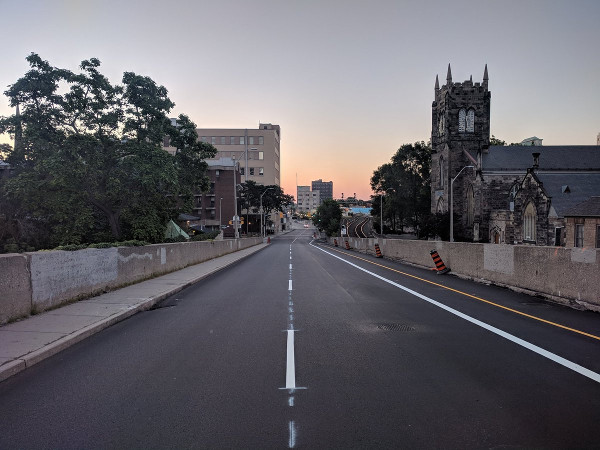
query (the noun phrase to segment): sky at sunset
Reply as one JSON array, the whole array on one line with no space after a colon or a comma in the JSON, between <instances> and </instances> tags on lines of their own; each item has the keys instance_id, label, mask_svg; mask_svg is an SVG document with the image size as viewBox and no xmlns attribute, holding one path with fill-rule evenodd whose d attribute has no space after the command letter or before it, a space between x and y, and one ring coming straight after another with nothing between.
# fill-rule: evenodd
<instances>
[{"instance_id":1,"label":"sky at sunset","mask_svg":"<svg viewBox=\"0 0 600 450\"><path fill-rule=\"evenodd\" d=\"M281 125L281 184L286 192L295 196L296 176L301 186L320 178L334 183L334 197L353 195L367 200L371 194L369 181L374 169L388 161L401 144L430 139L432 105L436 73L444 85L448 62L452 65L453 81L481 81L487 63L491 94L491 133L508 142L517 142L534 135L544 139L544 145L574 144L594 145L600 129L600 0L512 0L400 1L308 0L114 1L58 1L0 0L2 50L0 54L0 93L29 69L24 57L33 51L55 66L76 70L81 60L96 57L102 61L101 71L115 84L126 70L146 75L165 86L176 105L170 116L186 113L201 128L257 128L259 121ZM13 114L4 95L0 97L0 115ZM8 136L2 136L0 142L9 142Z\"/></svg>"}]
</instances>

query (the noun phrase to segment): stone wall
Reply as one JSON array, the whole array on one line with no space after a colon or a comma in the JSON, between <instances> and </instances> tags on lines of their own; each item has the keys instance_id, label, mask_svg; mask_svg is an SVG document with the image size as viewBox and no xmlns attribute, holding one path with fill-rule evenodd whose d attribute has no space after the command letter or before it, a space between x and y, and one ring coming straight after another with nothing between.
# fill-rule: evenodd
<instances>
[{"instance_id":1,"label":"stone wall","mask_svg":"<svg viewBox=\"0 0 600 450\"><path fill-rule=\"evenodd\" d=\"M382 239L336 238L340 247L345 248L345 239L357 251L374 254L374 246L377 242L385 258L431 268L435 267L429 252L436 249L445 264L453 273L464 277L528 291L545 296L550 299L567 305L600 311L600 249L552 247L525 245L512 245L431 241L421 241L394 239ZM333 238L329 238L330 243L333 244Z\"/></svg>"},{"instance_id":2,"label":"stone wall","mask_svg":"<svg viewBox=\"0 0 600 450\"><path fill-rule=\"evenodd\" d=\"M141 247L124 247L101 249L85 249L71 252L65 251L49 251L19 254L0 255L0 324L28 315L33 312L39 312L56 307L67 302L90 296L174 271L262 243L261 237L235 240L207 241L152 245Z\"/></svg>"}]
</instances>

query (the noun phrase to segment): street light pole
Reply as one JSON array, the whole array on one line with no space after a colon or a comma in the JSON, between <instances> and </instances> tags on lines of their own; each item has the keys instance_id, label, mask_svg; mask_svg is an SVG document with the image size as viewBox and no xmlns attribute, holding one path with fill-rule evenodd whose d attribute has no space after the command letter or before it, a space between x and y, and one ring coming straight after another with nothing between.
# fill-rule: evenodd
<instances>
[{"instance_id":1,"label":"street light pole","mask_svg":"<svg viewBox=\"0 0 600 450\"><path fill-rule=\"evenodd\" d=\"M382 237L383 235L383 194L380 194L380 233Z\"/></svg>"},{"instance_id":2,"label":"street light pole","mask_svg":"<svg viewBox=\"0 0 600 450\"><path fill-rule=\"evenodd\" d=\"M234 238L237 239L239 238L239 228L238 230L239 217L237 213L237 188L236 163L233 159L233 186L234 208L234 214L233 218L234 234Z\"/></svg>"},{"instance_id":3,"label":"street light pole","mask_svg":"<svg viewBox=\"0 0 600 450\"><path fill-rule=\"evenodd\" d=\"M260 208L261 226L261 237L265 238L264 237L263 218L263 214L262 199L263 195L269 190L274 189L270 187L269 186L260 196Z\"/></svg>"},{"instance_id":4,"label":"street light pole","mask_svg":"<svg viewBox=\"0 0 600 450\"><path fill-rule=\"evenodd\" d=\"M458 178L462 171L468 168L474 168L474 166L470 165L462 168L455 177L451 180L450 187L450 242L454 242L454 236L453 229L454 225L453 216L453 185L454 181Z\"/></svg>"}]
</instances>

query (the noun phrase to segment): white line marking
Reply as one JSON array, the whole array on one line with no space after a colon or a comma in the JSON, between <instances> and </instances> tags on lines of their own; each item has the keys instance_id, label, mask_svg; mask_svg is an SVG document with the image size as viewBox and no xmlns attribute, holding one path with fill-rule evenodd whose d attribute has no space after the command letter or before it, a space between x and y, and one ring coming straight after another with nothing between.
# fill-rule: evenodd
<instances>
[{"instance_id":1,"label":"white line marking","mask_svg":"<svg viewBox=\"0 0 600 450\"><path fill-rule=\"evenodd\" d=\"M294 405L294 397L292 396L290 396L288 400L288 403L290 407L293 407Z\"/></svg>"},{"instance_id":2,"label":"white line marking","mask_svg":"<svg viewBox=\"0 0 600 450\"><path fill-rule=\"evenodd\" d=\"M294 348L294 330L288 330L287 332L288 336L287 341L287 354L286 377L286 389L296 389L295 380L295 371Z\"/></svg>"},{"instance_id":3,"label":"white line marking","mask_svg":"<svg viewBox=\"0 0 600 450\"><path fill-rule=\"evenodd\" d=\"M289 283L289 285L288 290L291 291L292 289L292 281L290 278Z\"/></svg>"},{"instance_id":4,"label":"white line marking","mask_svg":"<svg viewBox=\"0 0 600 450\"><path fill-rule=\"evenodd\" d=\"M292 265L290 262L289 267L289 269L292 270Z\"/></svg>"},{"instance_id":5,"label":"white line marking","mask_svg":"<svg viewBox=\"0 0 600 450\"><path fill-rule=\"evenodd\" d=\"M296 429L294 421L290 421L289 424L289 448L294 448L296 444Z\"/></svg>"},{"instance_id":6,"label":"white line marking","mask_svg":"<svg viewBox=\"0 0 600 450\"><path fill-rule=\"evenodd\" d=\"M372 276L401 289L446 311L483 328L538 354L599 383L600 383L600 374L599 374L537 346L497 328L469 316L419 293L365 269L323 249L310 243L313 247L350 265Z\"/></svg>"}]
</instances>

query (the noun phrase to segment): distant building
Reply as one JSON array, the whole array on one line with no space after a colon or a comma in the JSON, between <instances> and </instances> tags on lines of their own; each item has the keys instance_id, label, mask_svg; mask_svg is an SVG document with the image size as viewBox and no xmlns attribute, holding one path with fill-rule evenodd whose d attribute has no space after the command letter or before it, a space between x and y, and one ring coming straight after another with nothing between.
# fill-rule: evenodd
<instances>
[{"instance_id":1,"label":"distant building","mask_svg":"<svg viewBox=\"0 0 600 450\"><path fill-rule=\"evenodd\" d=\"M566 247L596 248L600 248L600 196L593 196L587 200L571 208L565 212L566 224Z\"/></svg>"},{"instance_id":2,"label":"distant building","mask_svg":"<svg viewBox=\"0 0 600 450\"><path fill-rule=\"evenodd\" d=\"M527 138L522 141L521 141L520 145L527 146L541 146L542 144L543 139L541 139L535 136L532 137L528 138Z\"/></svg>"},{"instance_id":3,"label":"distant building","mask_svg":"<svg viewBox=\"0 0 600 450\"><path fill-rule=\"evenodd\" d=\"M9 175L12 170L12 166L4 161L2 160L0 160L0 178L4 177L5 176L9 176Z\"/></svg>"},{"instance_id":4,"label":"distant building","mask_svg":"<svg viewBox=\"0 0 600 450\"><path fill-rule=\"evenodd\" d=\"M239 163L230 158L221 158L217 160L207 160L208 168L208 176L210 180L210 189L206 192L196 193L194 197L194 203L193 214L200 219L194 222L196 231L218 231L223 226L224 237L234 237L234 231L233 226L229 223L232 219L234 215L234 189L236 185L241 183L241 177Z\"/></svg>"},{"instance_id":5,"label":"distant building","mask_svg":"<svg viewBox=\"0 0 600 450\"><path fill-rule=\"evenodd\" d=\"M217 148L218 152L214 159L219 159L223 157L235 159L239 164L243 182L250 180L263 185L281 185L280 164L280 150L281 130L279 125L267 124L260 123L258 129L196 129L200 140L211 144ZM246 151L247 153L247 169L246 166Z\"/></svg>"},{"instance_id":6,"label":"distant building","mask_svg":"<svg viewBox=\"0 0 600 450\"><path fill-rule=\"evenodd\" d=\"M333 182L331 181L325 182L320 179L318 180L312 181L311 185L312 187L312 191L320 191L320 202L326 199L333 199Z\"/></svg>"},{"instance_id":7,"label":"distant building","mask_svg":"<svg viewBox=\"0 0 600 450\"><path fill-rule=\"evenodd\" d=\"M544 245L565 245L565 213L572 207L594 196L600 195L600 152L596 146L536 146L536 136L525 141L527 145L505 146L490 146L490 106L491 94L488 88L488 71L486 65L482 82L473 83L472 79L455 84L448 65L447 84L441 87L436 76L434 101L432 105L432 119L431 212L449 212L451 184L454 216L454 235L457 240Z\"/></svg>"},{"instance_id":8,"label":"distant building","mask_svg":"<svg viewBox=\"0 0 600 450\"><path fill-rule=\"evenodd\" d=\"M210 129L198 128L196 131L200 140L212 144L218 151L215 157L206 161L215 161L217 165L223 158L234 161L238 164L241 182L252 181L262 185L281 185L280 164L280 152L281 130L279 125L264 123L259 123L258 129ZM274 231L282 231L284 224L285 218L280 218L279 214L275 212L271 215L271 219L274 224ZM165 141L165 149L173 154L176 149L168 146L168 141Z\"/></svg>"},{"instance_id":9,"label":"distant building","mask_svg":"<svg viewBox=\"0 0 600 450\"><path fill-rule=\"evenodd\" d=\"M311 191L311 186L297 186L297 212L310 212L315 210L319 207L320 203L320 191Z\"/></svg>"}]
</instances>

